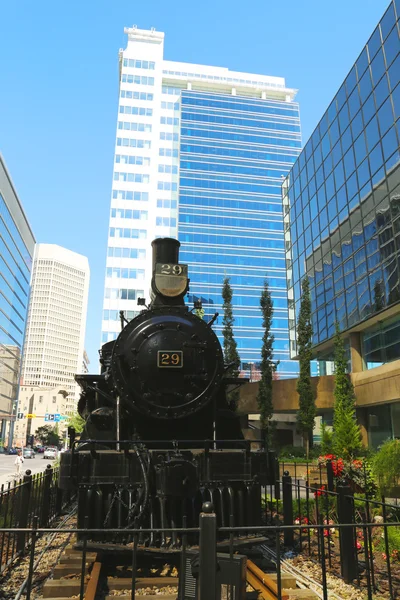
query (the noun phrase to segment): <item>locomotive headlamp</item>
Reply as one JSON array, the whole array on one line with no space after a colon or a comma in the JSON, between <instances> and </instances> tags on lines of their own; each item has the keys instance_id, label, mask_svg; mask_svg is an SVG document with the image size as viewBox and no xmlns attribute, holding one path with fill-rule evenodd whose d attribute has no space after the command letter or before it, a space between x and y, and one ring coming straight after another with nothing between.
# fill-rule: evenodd
<instances>
[{"instance_id":1,"label":"locomotive headlamp","mask_svg":"<svg viewBox=\"0 0 400 600\"><path fill-rule=\"evenodd\" d=\"M144 298L138 298L137 301L137 305L140 306L146 306L146 299Z\"/></svg>"},{"instance_id":2,"label":"locomotive headlamp","mask_svg":"<svg viewBox=\"0 0 400 600\"><path fill-rule=\"evenodd\" d=\"M155 268L154 281L158 293L169 298L175 298L184 295L186 291L188 280L187 276L188 272L188 265L164 263L157 263Z\"/></svg>"},{"instance_id":3,"label":"locomotive headlamp","mask_svg":"<svg viewBox=\"0 0 400 600\"><path fill-rule=\"evenodd\" d=\"M152 242L153 254L153 275L151 287L152 289L152 305L184 305L184 296L188 289L188 268L186 264L179 264L179 241L171 238L158 238Z\"/></svg>"},{"instance_id":4,"label":"locomotive headlamp","mask_svg":"<svg viewBox=\"0 0 400 600\"><path fill-rule=\"evenodd\" d=\"M194 309L197 310L201 310L202 308L202 301L200 300L195 300L194 303Z\"/></svg>"}]
</instances>

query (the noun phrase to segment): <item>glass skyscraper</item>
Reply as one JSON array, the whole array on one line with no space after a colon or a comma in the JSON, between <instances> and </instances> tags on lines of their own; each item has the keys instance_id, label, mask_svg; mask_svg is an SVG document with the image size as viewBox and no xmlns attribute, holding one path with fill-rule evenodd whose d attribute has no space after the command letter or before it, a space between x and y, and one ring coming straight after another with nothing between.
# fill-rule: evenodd
<instances>
[{"instance_id":1,"label":"glass skyscraper","mask_svg":"<svg viewBox=\"0 0 400 600\"><path fill-rule=\"evenodd\" d=\"M35 240L24 212L2 158L0 155L0 278L1 282L0 289L0 414L1 438L4 442L5 432L7 421L10 421L17 395L19 381L20 365L27 313L29 293L30 277Z\"/></svg>"},{"instance_id":2,"label":"glass skyscraper","mask_svg":"<svg viewBox=\"0 0 400 600\"><path fill-rule=\"evenodd\" d=\"M295 323L294 314L298 314L300 299L300 281L307 272L310 279L312 293L314 345L318 345L332 337L336 318L342 330L347 330L384 308L400 300L399 276L400 240L400 187L399 175L400 53L398 18L394 2L387 10L296 162L285 184L287 195L285 202L290 228L290 248L286 256L291 265L289 272L289 292L291 300L293 340Z\"/></svg>"},{"instance_id":3,"label":"glass skyscraper","mask_svg":"<svg viewBox=\"0 0 400 600\"><path fill-rule=\"evenodd\" d=\"M294 102L295 90L286 88L283 78L232 72L224 68L166 61L163 57L164 33L127 28L128 46L120 55L120 95L110 220L102 332L102 343L115 338L119 330L119 310L125 310L129 320L138 312L137 298L148 294L151 275L150 243L155 236L176 236L181 242L181 261L188 263L191 282L188 301L201 298L207 317L218 311L217 333L221 333L222 311L221 285L225 276L231 277L235 322L234 330L244 370L256 370L260 359L262 324L259 302L265 276L268 280L274 301L275 358L280 360L279 376L290 376L296 372L296 364L289 360L286 280L281 184L300 151L300 126L298 105Z\"/></svg>"},{"instance_id":4,"label":"glass skyscraper","mask_svg":"<svg viewBox=\"0 0 400 600\"><path fill-rule=\"evenodd\" d=\"M333 357L333 337L337 320L349 352L349 364L359 386L371 391L364 400L375 407L366 409L365 421L369 428L370 442L375 446L389 436L400 437L400 410L399 393L396 388L400 361L400 78L399 2L391 3L305 146L283 185L283 193L287 250L290 336L292 357L296 356L296 323L300 309L301 281L306 274L310 281L312 305L313 352L323 374ZM380 382L372 385L374 376Z\"/></svg>"},{"instance_id":5,"label":"glass skyscraper","mask_svg":"<svg viewBox=\"0 0 400 600\"><path fill-rule=\"evenodd\" d=\"M200 298L209 317L215 310L221 314L222 304L221 289L224 276L229 276L232 287L235 322L235 335L244 369L249 371L248 364L258 365L260 354L260 340L263 334L260 307L260 296L264 281L267 276L274 303L273 332L275 336L275 358L281 361L278 369L283 377L294 373L295 364L288 360L287 301L282 212L280 193L282 177L297 154L299 145L299 118L297 104L205 92L182 91L181 101L179 216L179 239L182 244L182 260L190 265L190 293L193 298ZM216 331L221 334L222 315L217 322Z\"/></svg>"}]
</instances>

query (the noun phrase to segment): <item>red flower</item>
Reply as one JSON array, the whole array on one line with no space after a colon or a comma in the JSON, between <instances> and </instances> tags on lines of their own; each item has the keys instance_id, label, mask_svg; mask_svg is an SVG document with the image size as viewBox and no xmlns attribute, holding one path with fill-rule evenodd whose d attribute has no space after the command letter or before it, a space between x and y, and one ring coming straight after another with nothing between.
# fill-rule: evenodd
<instances>
[{"instance_id":1,"label":"red flower","mask_svg":"<svg viewBox=\"0 0 400 600\"><path fill-rule=\"evenodd\" d=\"M356 549L359 550L363 547L361 545L360 542L357 541L356 544Z\"/></svg>"},{"instance_id":2,"label":"red flower","mask_svg":"<svg viewBox=\"0 0 400 600\"><path fill-rule=\"evenodd\" d=\"M314 494L315 497L320 496L326 493L325 490L325 485L322 485Z\"/></svg>"}]
</instances>

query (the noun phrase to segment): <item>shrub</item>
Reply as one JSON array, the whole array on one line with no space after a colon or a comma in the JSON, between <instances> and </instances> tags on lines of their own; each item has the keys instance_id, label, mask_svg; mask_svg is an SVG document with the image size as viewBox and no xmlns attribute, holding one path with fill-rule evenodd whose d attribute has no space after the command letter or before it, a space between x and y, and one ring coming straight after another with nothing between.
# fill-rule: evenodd
<instances>
[{"instance_id":1,"label":"shrub","mask_svg":"<svg viewBox=\"0 0 400 600\"><path fill-rule=\"evenodd\" d=\"M382 495L389 495L393 489L400 484L400 440L387 440L382 446L373 459L373 472L376 478L379 489Z\"/></svg>"},{"instance_id":2,"label":"shrub","mask_svg":"<svg viewBox=\"0 0 400 600\"><path fill-rule=\"evenodd\" d=\"M392 559L400 559L400 527L392 526L387 528L389 552ZM384 537L382 537L383 533L383 528L379 528L380 534L381 536L377 545L377 549L383 553L387 552L386 551L386 547Z\"/></svg>"},{"instance_id":3,"label":"shrub","mask_svg":"<svg viewBox=\"0 0 400 600\"><path fill-rule=\"evenodd\" d=\"M322 453L322 449L321 445L317 444L315 444L314 443L313 448L310 449L309 456L310 459L318 459L318 458Z\"/></svg>"},{"instance_id":4,"label":"shrub","mask_svg":"<svg viewBox=\"0 0 400 600\"><path fill-rule=\"evenodd\" d=\"M321 453L325 455L333 453L333 433L331 429L328 429L324 421L321 425Z\"/></svg>"},{"instance_id":5,"label":"shrub","mask_svg":"<svg viewBox=\"0 0 400 600\"><path fill-rule=\"evenodd\" d=\"M280 449L279 456L280 459L284 458L288 459L293 458L302 458L306 459L306 450L304 447L298 446L285 446Z\"/></svg>"}]
</instances>

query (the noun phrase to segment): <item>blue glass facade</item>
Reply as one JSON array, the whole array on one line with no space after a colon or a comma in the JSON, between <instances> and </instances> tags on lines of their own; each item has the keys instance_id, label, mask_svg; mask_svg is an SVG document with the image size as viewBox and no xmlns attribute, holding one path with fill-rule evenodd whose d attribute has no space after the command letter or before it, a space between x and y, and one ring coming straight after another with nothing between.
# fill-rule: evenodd
<instances>
[{"instance_id":1,"label":"blue glass facade","mask_svg":"<svg viewBox=\"0 0 400 600\"><path fill-rule=\"evenodd\" d=\"M299 154L301 146L299 112L297 103L199 91L181 90L179 210L178 237L182 244L180 261L190 264L190 300L201 298L208 318L217 311L221 314L216 325L216 332L221 338L222 322L222 284L225 276L229 276L233 290L234 330L243 369L257 368L260 358L261 340L263 333L259 302L264 280L268 279L274 303L273 332L275 336L275 359L280 361L278 369L280 377L294 376L297 364L289 360L288 324L285 255L281 186L283 177L289 170Z\"/></svg>"},{"instance_id":2,"label":"blue glass facade","mask_svg":"<svg viewBox=\"0 0 400 600\"><path fill-rule=\"evenodd\" d=\"M368 320L400 302L400 155L399 150L400 80L399 3L392 2L298 158L284 184L284 203L289 236L287 249L291 355L296 355L296 321L299 312L301 279L307 274L311 284L313 323L313 344L328 347L337 320L342 330L363 331L363 347L364 369L400 357L400 321L396 317L384 324L378 321L368 330Z\"/></svg>"},{"instance_id":3,"label":"blue glass facade","mask_svg":"<svg viewBox=\"0 0 400 600\"><path fill-rule=\"evenodd\" d=\"M16 400L20 368L20 363L27 313L30 279L30 274L35 241L4 165L0 156L0 422L11 414L14 400ZM3 426L2 435L5 435Z\"/></svg>"}]
</instances>

